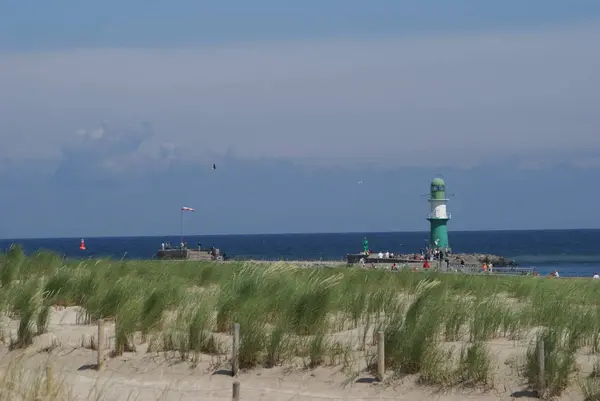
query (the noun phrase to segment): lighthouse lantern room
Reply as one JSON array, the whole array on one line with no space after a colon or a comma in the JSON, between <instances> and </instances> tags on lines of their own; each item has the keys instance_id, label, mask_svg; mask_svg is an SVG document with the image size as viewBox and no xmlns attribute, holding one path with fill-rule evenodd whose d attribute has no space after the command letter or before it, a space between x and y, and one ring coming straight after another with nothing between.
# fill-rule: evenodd
<instances>
[{"instance_id":1,"label":"lighthouse lantern room","mask_svg":"<svg viewBox=\"0 0 600 401\"><path fill-rule=\"evenodd\" d=\"M430 223L430 228L429 245L430 249L450 249L448 238L448 233L447 224L451 216L447 211L447 201L445 183L442 178L434 178L431 183L430 188L429 202L430 204L430 212L427 219Z\"/></svg>"}]
</instances>

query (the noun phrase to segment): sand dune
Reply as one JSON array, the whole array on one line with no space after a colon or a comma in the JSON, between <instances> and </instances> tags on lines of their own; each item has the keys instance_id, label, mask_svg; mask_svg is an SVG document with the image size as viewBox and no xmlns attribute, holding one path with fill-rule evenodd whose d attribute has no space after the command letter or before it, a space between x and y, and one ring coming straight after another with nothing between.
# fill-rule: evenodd
<instances>
[{"instance_id":1,"label":"sand dune","mask_svg":"<svg viewBox=\"0 0 600 401\"><path fill-rule=\"evenodd\" d=\"M60 383L63 391L71 394L63 399L120 401L128 400L151 401L158 400L211 401L231 399L233 379L230 375L230 364L226 355L219 357L202 354L197 364L182 360L175 354L148 352L148 344L136 343L136 350L115 358L107 357L104 368L100 373L95 370L97 352L89 348L96 340L98 326L77 324L80 318L79 307L53 308L47 333L35 338L35 343L24 351L8 351L6 344L1 348L0 367L5 385L11 376L21 390L38 374L43 374L49 365L55 383ZM322 367L312 370L295 367L260 368L241 373L237 379L241 384L241 400L285 401L324 400L433 400L456 401L468 399L479 400L509 400L515 395L523 400L534 399L533 394L527 393L510 363L524 354L527 341L513 342L505 340L494 340L489 343L497 362L492 389L485 392L478 390L455 390L445 392L417 385L413 378L391 379L378 384L371 375L361 370L365 364L361 363L351 372L342 372L340 367ZM18 322L4 320L4 338L16 334ZM336 337L351 341L360 335L360 329L335 333ZM566 400L583 400L577 388L572 388L560 398ZM577 360L583 371L591 369L590 357L580 353ZM106 353L114 342L113 326L107 322L105 330L108 343Z\"/></svg>"}]
</instances>

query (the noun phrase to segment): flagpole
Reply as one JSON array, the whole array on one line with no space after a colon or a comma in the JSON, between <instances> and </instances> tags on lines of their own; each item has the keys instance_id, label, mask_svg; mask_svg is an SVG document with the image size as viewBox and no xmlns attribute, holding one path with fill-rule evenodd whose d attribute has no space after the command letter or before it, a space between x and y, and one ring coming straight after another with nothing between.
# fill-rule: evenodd
<instances>
[{"instance_id":1,"label":"flagpole","mask_svg":"<svg viewBox=\"0 0 600 401\"><path fill-rule=\"evenodd\" d=\"M184 234L184 229L183 212L183 207L180 211L180 215L181 221L180 219L181 227L181 239L180 244L183 248L183 245L181 245L185 242L183 242Z\"/></svg>"}]
</instances>

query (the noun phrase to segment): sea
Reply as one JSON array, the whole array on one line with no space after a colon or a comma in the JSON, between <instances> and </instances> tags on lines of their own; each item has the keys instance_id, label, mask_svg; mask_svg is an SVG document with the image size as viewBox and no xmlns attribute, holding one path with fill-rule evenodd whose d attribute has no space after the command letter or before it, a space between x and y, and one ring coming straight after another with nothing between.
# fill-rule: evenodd
<instances>
[{"instance_id":1,"label":"sea","mask_svg":"<svg viewBox=\"0 0 600 401\"><path fill-rule=\"evenodd\" d=\"M477 231L453 231L448 234L453 253L485 253L501 255L516 262L523 267L535 267L540 274L547 274L556 269L562 277L591 277L596 272L600 272L600 229L582 230ZM214 246L233 259L278 260L320 260L343 261L348 253L362 252L362 238L367 237L371 250L398 253L418 253L426 244L428 232L396 232L356 233L278 234L226 235L204 235L200 236L186 235L184 241L194 248L199 242L203 248ZM162 242L169 242L174 245L179 244L181 240L179 236L162 236L158 237L107 237L85 238L86 250L79 250L81 238L7 239L0 240L0 249L6 249L13 243L18 243L29 253L42 249L54 251L68 258L86 258L106 257L117 259L153 259Z\"/></svg>"}]
</instances>

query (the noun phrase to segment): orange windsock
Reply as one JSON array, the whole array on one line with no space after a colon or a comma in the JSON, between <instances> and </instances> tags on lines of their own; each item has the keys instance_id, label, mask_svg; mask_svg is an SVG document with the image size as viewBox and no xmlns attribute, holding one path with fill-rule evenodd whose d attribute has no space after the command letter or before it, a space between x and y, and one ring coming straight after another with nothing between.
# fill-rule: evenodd
<instances>
[{"instance_id":1,"label":"orange windsock","mask_svg":"<svg viewBox=\"0 0 600 401\"><path fill-rule=\"evenodd\" d=\"M86 248L85 244L84 239L81 239L80 246L78 247L82 250L86 250Z\"/></svg>"}]
</instances>

